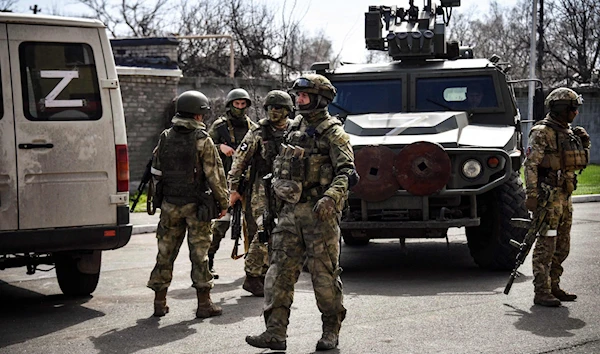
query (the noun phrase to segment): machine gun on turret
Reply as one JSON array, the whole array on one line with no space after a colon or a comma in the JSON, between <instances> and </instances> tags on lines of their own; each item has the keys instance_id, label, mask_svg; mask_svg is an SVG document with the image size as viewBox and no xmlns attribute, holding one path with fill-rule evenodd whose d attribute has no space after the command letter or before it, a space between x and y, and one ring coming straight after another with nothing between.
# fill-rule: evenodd
<instances>
[{"instance_id":1,"label":"machine gun on turret","mask_svg":"<svg viewBox=\"0 0 600 354\"><path fill-rule=\"evenodd\" d=\"M414 0L409 0L410 7L406 9L395 6L369 6L369 11L365 13L365 39L367 49L373 50L388 51L389 55L395 60L436 58L443 59L451 59L461 56L461 51L457 42L446 42L445 33L445 28L448 24L451 16L452 7L460 7L460 0L440 0L441 5L432 7L432 0L424 0L424 6L421 12L414 4ZM472 55L472 51L466 51L465 55ZM387 33L382 33L384 26Z\"/></svg>"}]
</instances>

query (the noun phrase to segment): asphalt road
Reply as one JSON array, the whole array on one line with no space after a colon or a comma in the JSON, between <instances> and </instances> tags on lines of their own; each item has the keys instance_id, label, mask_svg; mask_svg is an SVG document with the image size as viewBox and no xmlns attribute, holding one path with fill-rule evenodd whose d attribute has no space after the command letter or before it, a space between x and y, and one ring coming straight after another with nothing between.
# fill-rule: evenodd
<instances>
[{"instance_id":1,"label":"asphalt road","mask_svg":"<svg viewBox=\"0 0 600 354\"><path fill-rule=\"evenodd\" d=\"M566 262L562 285L579 296L578 301L555 308L534 307L530 258L521 269L523 276L518 278L508 296L502 293L508 273L482 271L471 260L462 229L452 230L448 246L445 240L415 240L407 242L407 253L401 252L398 240L382 240L360 248L343 247L342 258L345 304L349 312L342 328L339 348L334 353L600 353L600 241L600 203L575 203L571 254ZM92 297L73 299L61 295L53 270L28 276L23 268L0 271L0 353L264 353L245 344L244 336L264 331L264 323L261 316L262 299L253 297L241 289L244 275L242 260L233 261L229 258L232 242L227 239L217 255L216 267L221 275L211 295L224 309L223 316L202 320L195 319L195 291L190 286L187 247L183 247L176 263L174 280L168 295L171 312L162 319L151 318L153 294L145 285L155 258L156 242L153 234L133 235L131 242L124 248L104 253L100 284ZM288 353L312 353L321 333L320 314L316 306L309 275L303 272L297 285L288 334Z\"/></svg>"}]
</instances>

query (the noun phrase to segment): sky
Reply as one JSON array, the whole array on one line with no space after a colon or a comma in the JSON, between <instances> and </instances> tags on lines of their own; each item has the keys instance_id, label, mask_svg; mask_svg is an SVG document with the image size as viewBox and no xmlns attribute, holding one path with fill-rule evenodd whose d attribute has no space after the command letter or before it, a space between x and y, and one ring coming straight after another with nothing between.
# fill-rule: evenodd
<instances>
[{"instance_id":1,"label":"sky","mask_svg":"<svg viewBox=\"0 0 600 354\"><path fill-rule=\"evenodd\" d=\"M340 60L346 62L363 62L367 53L364 42L364 14L368 9L369 5L395 5L408 8L409 0L298 0L291 16L302 22L304 28L315 35L322 30L332 42L335 55L339 54ZM43 14L57 13L64 15L78 15L89 11L86 7L80 4L75 0L18 0L15 6L16 12L32 12L28 9L36 4L41 8ZM461 6L453 9L454 14L462 12L481 16L488 10L490 0L461 0ZM248 0L257 3L265 2L276 9L282 9L285 3L289 11L294 0ZM504 6L514 6L517 0L502 0L497 2ZM421 9L423 5L423 0L415 0L414 4ZM433 4L439 2L432 0Z\"/></svg>"}]
</instances>

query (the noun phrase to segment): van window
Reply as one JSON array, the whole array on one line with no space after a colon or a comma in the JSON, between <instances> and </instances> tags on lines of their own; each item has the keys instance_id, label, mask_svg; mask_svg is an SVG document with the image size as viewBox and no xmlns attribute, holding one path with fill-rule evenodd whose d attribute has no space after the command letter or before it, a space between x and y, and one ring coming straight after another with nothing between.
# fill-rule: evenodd
<instances>
[{"instance_id":1,"label":"van window","mask_svg":"<svg viewBox=\"0 0 600 354\"><path fill-rule=\"evenodd\" d=\"M80 43L59 43L23 42L19 47L19 51L21 67L21 78L23 102L23 110L27 119L34 121L54 121L97 120L102 116L102 111L98 78L92 50L88 44Z\"/></svg>"}]
</instances>

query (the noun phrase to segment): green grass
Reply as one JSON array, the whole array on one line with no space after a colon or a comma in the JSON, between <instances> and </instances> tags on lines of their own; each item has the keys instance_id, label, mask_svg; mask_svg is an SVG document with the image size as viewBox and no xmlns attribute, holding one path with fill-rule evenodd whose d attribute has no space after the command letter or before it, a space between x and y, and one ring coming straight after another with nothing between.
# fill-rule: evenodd
<instances>
[{"instance_id":1,"label":"green grass","mask_svg":"<svg viewBox=\"0 0 600 354\"><path fill-rule=\"evenodd\" d=\"M147 198L147 193L145 190L141 195L139 200L134 211L135 212L146 212L147 210L146 206ZM130 194L129 203L130 208L133 204L134 200L137 195L137 189L135 192Z\"/></svg>"},{"instance_id":2,"label":"green grass","mask_svg":"<svg viewBox=\"0 0 600 354\"><path fill-rule=\"evenodd\" d=\"M572 195L581 195L596 194L600 194L600 165L590 165L577 177L578 183L577 188ZM522 167L521 172L521 178L524 182L524 173Z\"/></svg>"}]
</instances>

